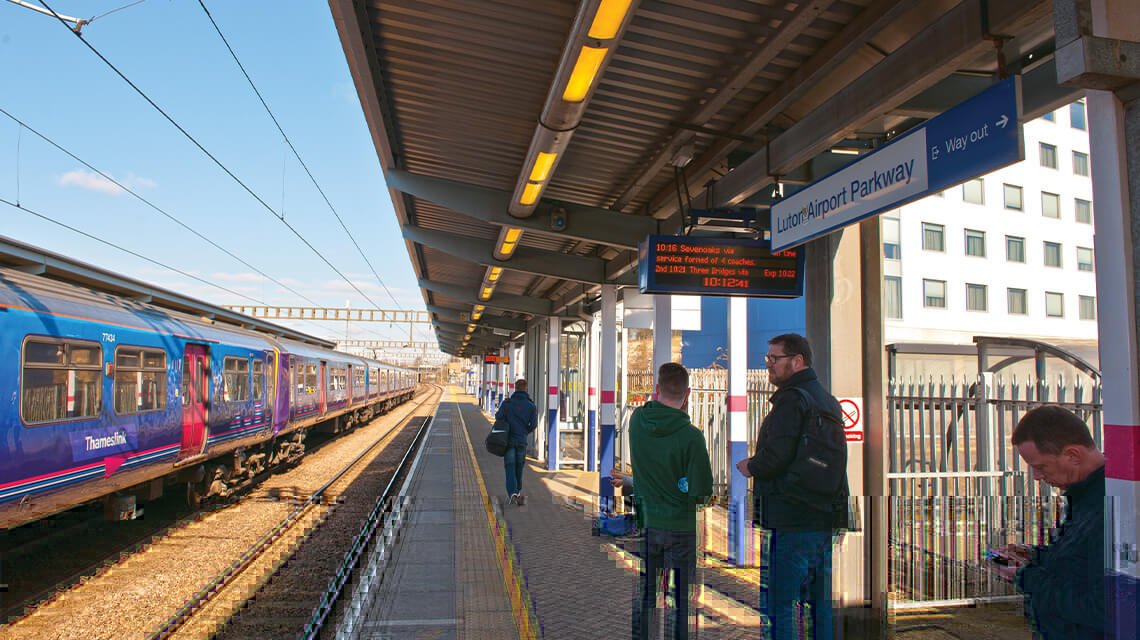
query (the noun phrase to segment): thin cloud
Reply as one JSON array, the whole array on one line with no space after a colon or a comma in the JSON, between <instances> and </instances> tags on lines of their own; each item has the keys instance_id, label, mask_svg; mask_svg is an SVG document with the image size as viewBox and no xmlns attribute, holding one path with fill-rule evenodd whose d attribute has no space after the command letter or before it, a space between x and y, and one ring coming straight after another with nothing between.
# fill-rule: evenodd
<instances>
[{"instance_id":1,"label":"thin cloud","mask_svg":"<svg viewBox=\"0 0 1140 640\"><path fill-rule=\"evenodd\" d=\"M110 195L118 196L124 194L125 190L117 184L97 173L83 169L75 169L57 177L56 182L61 186L73 186ZM132 190L156 188L157 184L154 180L128 172L127 177L119 182Z\"/></svg>"}]
</instances>

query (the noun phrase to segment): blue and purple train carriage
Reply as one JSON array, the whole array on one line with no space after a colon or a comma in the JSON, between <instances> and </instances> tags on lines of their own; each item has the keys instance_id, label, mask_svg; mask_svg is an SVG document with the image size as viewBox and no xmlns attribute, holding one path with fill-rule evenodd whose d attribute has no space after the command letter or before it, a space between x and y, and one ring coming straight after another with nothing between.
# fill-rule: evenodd
<instances>
[{"instance_id":1,"label":"blue and purple train carriage","mask_svg":"<svg viewBox=\"0 0 1140 640\"><path fill-rule=\"evenodd\" d=\"M411 397L417 381L414 371L211 319L11 269L0 269L0 398L0 458L0 529L9 528L81 504L102 498L117 517L131 517L136 502L159 497L166 486L176 483L192 503L209 494L226 494L234 484L277 462L298 459L304 452L305 435L315 428L337 431L366 420Z\"/></svg>"}]
</instances>

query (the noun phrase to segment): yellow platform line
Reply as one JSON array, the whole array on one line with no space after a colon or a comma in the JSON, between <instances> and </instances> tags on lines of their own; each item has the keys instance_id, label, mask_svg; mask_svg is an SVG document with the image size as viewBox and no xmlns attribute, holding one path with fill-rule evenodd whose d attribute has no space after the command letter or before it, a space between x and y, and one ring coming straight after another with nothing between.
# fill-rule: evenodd
<instances>
[{"instance_id":1,"label":"yellow platform line","mask_svg":"<svg viewBox=\"0 0 1140 640\"><path fill-rule=\"evenodd\" d=\"M541 637L531 607L531 599L523 583L520 569L516 566L514 554L507 539L508 535L505 524L495 515L470 439L462 412L452 387L451 392L463 429L463 433L471 459L487 517L488 527L495 544L496 551L503 577L503 584L511 604L512 612L519 634L520 640L535 640Z\"/></svg>"}]
</instances>

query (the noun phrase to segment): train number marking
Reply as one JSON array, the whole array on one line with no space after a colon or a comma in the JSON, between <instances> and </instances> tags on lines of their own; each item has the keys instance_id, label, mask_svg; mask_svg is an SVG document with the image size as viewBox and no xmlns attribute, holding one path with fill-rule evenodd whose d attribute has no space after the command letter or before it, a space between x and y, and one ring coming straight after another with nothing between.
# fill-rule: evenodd
<instances>
[{"instance_id":1,"label":"train number marking","mask_svg":"<svg viewBox=\"0 0 1140 640\"><path fill-rule=\"evenodd\" d=\"M108 343L116 343L116 338L115 334L107 333L103 332L102 335L102 341Z\"/></svg>"}]
</instances>

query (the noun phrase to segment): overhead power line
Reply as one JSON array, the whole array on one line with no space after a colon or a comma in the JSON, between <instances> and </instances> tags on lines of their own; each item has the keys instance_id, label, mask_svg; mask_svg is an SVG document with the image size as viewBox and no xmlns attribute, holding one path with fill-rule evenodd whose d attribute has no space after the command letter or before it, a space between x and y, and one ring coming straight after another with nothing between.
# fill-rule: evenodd
<instances>
[{"instance_id":1,"label":"overhead power line","mask_svg":"<svg viewBox=\"0 0 1140 640\"><path fill-rule=\"evenodd\" d=\"M298 297L307 301L316 306L316 302L259 269L191 227L163 209L107 174L76 155L60 144L0 107L0 113L14 121L24 129L26 129L57 149L126 192L191 233L250 269Z\"/></svg>"},{"instance_id":2,"label":"overhead power line","mask_svg":"<svg viewBox=\"0 0 1140 640\"><path fill-rule=\"evenodd\" d=\"M333 264L298 231L278 214L270 205L239 178L153 100L127 77L79 33L69 28L72 33L89 49L137 93L201 151L279 221L284 225L331 269L374 307L380 307L373 300ZM43 0L38 1L67 28L67 23Z\"/></svg>"},{"instance_id":3,"label":"overhead power line","mask_svg":"<svg viewBox=\"0 0 1140 640\"><path fill-rule=\"evenodd\" d=\"M302 158L264 98L248 73L202 0L199 0L199 4L233 59L279 132L334 216L372 272L377 281L398 307L399 303L383 281L328 197Z\"/></svg>"},{"instance_id":4,"label":"overhead power line","mask_svg":"<svg viewBox=\"0 0 1140 640\"><path fill-rule=\"evenodd\" d=\"M216 288L244 299L263 304L265 302L240 293L148 257L139 253L116 244L45 215L29 208L0 197L0 202L56 225L106 245L124 252L151 263L202 283Z\"/></svg>"}]
</instances>

